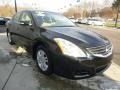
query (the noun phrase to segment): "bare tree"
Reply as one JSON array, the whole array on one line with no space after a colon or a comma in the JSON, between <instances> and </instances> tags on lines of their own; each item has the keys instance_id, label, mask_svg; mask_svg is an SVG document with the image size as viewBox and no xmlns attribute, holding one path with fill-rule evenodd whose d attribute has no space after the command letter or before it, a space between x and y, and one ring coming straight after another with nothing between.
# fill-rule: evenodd
<instances>
[{"instance_id":1,"label":"bare tree","mask_svg":"<svg viewBox=\"0 0 120 90\"><path fill-rule=\"evenodd\" d=\"M113 4L112 5L113 8L116 9L117 13L116 12L117 15L116 16L115 27L117 27L118 18L120 10L120 0L114 0Z\"/></svg>"}]
</instances>

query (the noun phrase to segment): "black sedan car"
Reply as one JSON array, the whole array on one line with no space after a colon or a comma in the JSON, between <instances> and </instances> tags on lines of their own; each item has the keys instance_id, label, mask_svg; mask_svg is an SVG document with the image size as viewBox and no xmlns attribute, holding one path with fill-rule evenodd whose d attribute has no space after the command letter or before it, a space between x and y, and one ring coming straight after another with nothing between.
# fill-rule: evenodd
<instances>
[{"instance_id":1,"label":"black sedan car","mask_svg":"<svg viewBox=\"0 0 120 90\"><path fill-rule=\"evenodd\" d=\"M68 19L62 15L57 13L45 11L34 11L29 10L25 11L17 12L13 17L7 24L7 34L8 40L10 44L16 44L23 47L28 51L32 53L33 57L36 61L39 69L42 73L46 75L50 75L54 72L58 75L71 79L82 79L94 76L99 73L103 72L104 70L110 66L112 57L112 45L110 41L104 37L98 34L91 31L82 29L83 28L78 27L72 22Z\"/></svg>"},{"instance_id":2,"label":"black sedan car","mask_svg":"<svg viewBox=\"0 0 120 90\"><path fill-rule=\"evenodd\" d=\"M0 26L5 26L6 22L11 19L8 18L0 17Z\"/></svg>"}]
</instances>

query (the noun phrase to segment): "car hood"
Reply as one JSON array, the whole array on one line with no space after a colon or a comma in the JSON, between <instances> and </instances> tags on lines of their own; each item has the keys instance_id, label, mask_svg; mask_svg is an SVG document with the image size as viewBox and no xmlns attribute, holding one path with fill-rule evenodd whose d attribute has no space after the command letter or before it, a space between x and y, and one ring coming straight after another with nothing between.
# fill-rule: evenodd
<instances>
[{"instance_id":1,"label":"car hood","mask_svg":"<svg viewBox=\"0 0 120 90\"><path fill-rule=\"evenodd\" d=\"M54 35L54 33L60 34L58 36L62 35L63 36L64 35L72 39L69 41L73 40L77 40L78 43L80 40L80 44L87 44L89 46L93 46L91 47L98 46L99 46L109 42L106 38L92 31L83 29L82 28L74 27L49 27L45 28L47 31L52 32L53 37ZM65 39L67 38L61 37L59 38L63 38ZM57 35L54 36L56 37Z\"/></svg>"}]
</instances>

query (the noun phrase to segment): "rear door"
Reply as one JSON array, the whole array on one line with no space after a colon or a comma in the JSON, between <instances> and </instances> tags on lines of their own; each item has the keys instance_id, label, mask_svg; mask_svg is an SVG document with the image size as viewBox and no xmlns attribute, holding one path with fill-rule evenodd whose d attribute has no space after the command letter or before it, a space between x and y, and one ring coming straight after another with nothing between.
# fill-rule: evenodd
<instances>
[{"instance_id":1,"label":"rear door","mask_svg":"<svg viewBox=\"0 0 120 90\"><path fill-rule=\"evenodd\" d=\"M17 43L19 40L19 32L18 28L19 24L19 19L21 15L21 12L17 12L9 22L8 26L8 30L9 30L12 36L13 41Z\"/></svg>"}]
</instances>

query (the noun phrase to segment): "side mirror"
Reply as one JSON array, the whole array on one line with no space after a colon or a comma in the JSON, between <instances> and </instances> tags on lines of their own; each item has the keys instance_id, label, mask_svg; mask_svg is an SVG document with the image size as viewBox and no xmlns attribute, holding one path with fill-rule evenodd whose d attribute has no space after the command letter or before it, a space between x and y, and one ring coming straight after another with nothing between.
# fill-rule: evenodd
<instances>
[{"instance_id":1,"label":"side mirror","mask_svg":"<svg viewBox=\"0 0 120 90\"><path fill-rule=\"evenodd\" d=\"M33 25L28 22L30 21L20 21L20 25L24 25L28 26L26 25L30 26Z\"/></svg>"}]
</instances>

